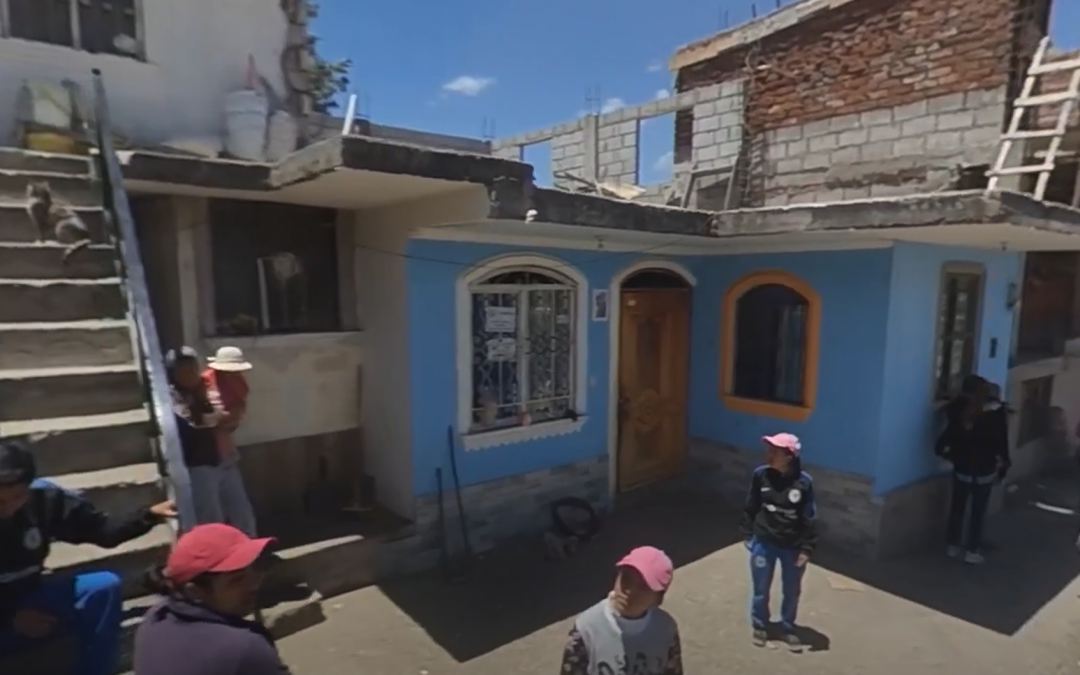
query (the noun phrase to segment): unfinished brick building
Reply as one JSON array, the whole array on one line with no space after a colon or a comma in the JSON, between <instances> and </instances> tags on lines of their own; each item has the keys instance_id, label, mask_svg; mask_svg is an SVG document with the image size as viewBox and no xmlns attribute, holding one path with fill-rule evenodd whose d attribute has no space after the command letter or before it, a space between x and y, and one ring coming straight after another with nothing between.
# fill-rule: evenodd
<instances>
[{"instance_id":1,"label":"unfinished brick building","mask_svg":"<svg viewBox=\"0 0 1080 675\"><path fill-rule=\"evenodd\" d=\"M746 187L743 207L898 195L970 186L992 161L1014 95L1036 45L1048 28L1049 1L959 0L947 4L925 0L810 0L784 8L747 25L692 43L678 50L670 61L679 93L738 79L745 83L743 183ZM693 161L694 117L684 112L677 116L675 150L678 159Z\"/></svg>"}]
</instances>

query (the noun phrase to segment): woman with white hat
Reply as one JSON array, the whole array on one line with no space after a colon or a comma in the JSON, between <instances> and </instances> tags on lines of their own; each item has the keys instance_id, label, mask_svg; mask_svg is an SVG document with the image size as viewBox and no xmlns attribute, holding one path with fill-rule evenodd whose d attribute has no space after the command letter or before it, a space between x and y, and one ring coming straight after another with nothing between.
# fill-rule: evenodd
<instances>
[{"instance_id":1,"label":"woman with white hat","mask_svg":"<svg viewBox=\"0 0 1080 675\"><path fill-rule=\"evenodd\" d=\"M207 461L191 467L192 487L198 523L224 522L252 537L256 532L256 522L252 506L247 495L239 465L239 455L233 435L246 415L249 388L243 373L252 368L239 348L227 346L219 349L215 355L208 359L209 367L201 374L202 385L216 404L217 413L211 431L215 448L212 462Z\"/></svg>"}]
</instances>

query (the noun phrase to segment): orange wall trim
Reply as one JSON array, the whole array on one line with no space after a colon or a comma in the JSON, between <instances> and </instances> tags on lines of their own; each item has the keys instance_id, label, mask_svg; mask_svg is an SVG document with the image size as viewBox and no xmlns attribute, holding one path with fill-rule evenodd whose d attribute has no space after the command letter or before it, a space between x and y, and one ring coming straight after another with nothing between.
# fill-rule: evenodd
<instances>
[{"instance_id":1,"label":"orange wall trim","mask_svg":"<svg viewBox=\"0 0 1080 675\"><path fill-rule=\"evenodd\" d=\"M760 270L742 276L727 289L723 296L719 345L720 349L720 365L719 394L726 408L740 412L802 422L808 418L815 405L819 358L819 344L821 313L821 296L805 281L787 272L780 270ZM799 293L808 301L808 311L803 380L802 405L796 405L743 398L732 394L734 371L736 305L741 296L752 288L769 284L783 285Z\"/></svg>"}]
</instances>

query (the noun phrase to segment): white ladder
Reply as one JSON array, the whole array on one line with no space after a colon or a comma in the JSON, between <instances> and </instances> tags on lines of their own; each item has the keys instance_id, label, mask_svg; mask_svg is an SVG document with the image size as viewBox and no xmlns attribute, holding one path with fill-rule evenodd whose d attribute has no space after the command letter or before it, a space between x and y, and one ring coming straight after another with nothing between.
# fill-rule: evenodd
<instances>
[{"instance_id":1,"label":"white ladder","mask_svg":"<svg viewBox=\"0 0 1080 675\"><path fill-rule=\"evenodd\" d=\"M1033 196L1039 200L1043 199L1074 108L1080 99L1080 58L1043 63L1050 44L1050 37L1044 37L1040 42L1028 71L1020 95L1014 100L1011 119L1007 130L1002 136L998 156L992 169L986 173L989 178L986 191L988 196L997 190L999 179L1003 176L1038 173L1038 177ZM1050 142L1041 164L1005 167L1016 141L1037 139L1048 138ZM1026 110L1040 106L1060 104L1056 126L1051 129L1019 130ZM1067 90L1033 95L1040 75L1065 71L1073 71Z\"/></svg>"}]
</instances>

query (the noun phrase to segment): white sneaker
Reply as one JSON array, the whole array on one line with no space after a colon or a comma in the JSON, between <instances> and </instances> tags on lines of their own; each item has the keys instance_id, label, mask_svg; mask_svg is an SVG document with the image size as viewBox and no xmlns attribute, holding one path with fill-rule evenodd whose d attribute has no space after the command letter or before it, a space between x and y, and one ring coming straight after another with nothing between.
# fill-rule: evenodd
<instances>
[{"instance_id":1,"label":"white sneaker","mask_svg":"<svg viewBox=\"0 0 1080 675\"><path fill-rule=\"evenodd\" d=\"M959 546L950 545L947 550L947 556L954 558L960 558L963 552Z\"/></svg>"},{"instance_id":2,"label":"white sneaker","mask_svg":"<svg viewBox=\"0 0 1080 675\"><path fill-rule=\"evenodd\" d=\"M977 552L970 551L965 553L963 559L964 563L969 564L982 564L985 560L984 556Z\"/></svg>"}]
</instances>

